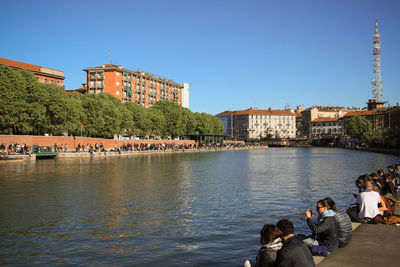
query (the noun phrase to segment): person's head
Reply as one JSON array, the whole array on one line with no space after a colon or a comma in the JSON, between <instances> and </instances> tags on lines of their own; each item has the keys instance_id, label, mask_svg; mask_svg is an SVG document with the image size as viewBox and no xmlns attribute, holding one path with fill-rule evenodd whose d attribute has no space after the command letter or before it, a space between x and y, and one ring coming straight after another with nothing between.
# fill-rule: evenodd
<instances>
[{"instance_id":1,"label":"person's head","mask_svg":"<svg viewBox=\"0 0 400 267\"><path fill-rule=\"evenodd\" d=\"M261 230L260 231L260 243L263 245L267 244L274 240L278 238L278 237L283 238L283 234L280 229L276 226L272 224L265 224Z\"/></svg>"},{"instance_id":2,"label":"person's head","mask_svg":"<svg viewBox=\"0 0 400 267\"><path fill-rule=\"evenodd\" d=\"M391 182L392 179L391 178L390 174L384 174L383 177L384 181L387 182Z\"/></svg>"},{"instance_id":3,"label":"person's head","mask_svg":"<svg viewBox=\"0 0 400 267\"><path fill-rule=\"evenodd\" d=\"M277 225L276 225L283 234L283 236L287 236L293 234L294 234L294 228L293 223L289 220L285 219L281 219L283 220L278 221Z\"/></svg>"},{"instance_id":4,"label":"person's head","mask_svg":"<svg viewBox=\"0 0 400 267\"><path fill-rule=\"evenodd\" d=\"M367 174L365 174L364 176L363 174L364 184L364 185L368 182L372 182L372 178Z\"/></svg>"},{"instance_id":5,"label":"person's head","mask_svg":"<svg viewBox=\"0 0 400 267\"><path fill-rule=\"evenodd\" d=\"M400 164L396 164L394 167L394 168L396 171L400 171Z\"/></svg>"},{"instance_id":6,"label":"person's head","mask_svg":"<svg viewBox=\"0 0 400 267\"><path fill-rule=\"evenodd\" d=\"M361 188L364 184L364 176L362 176L364 175L360 176L356 179L355 183L358 188Z\"/></svg>"},{"instance_id":7,"label":"person's head","mask_svg":"<svg viewBox=\"0 0 400 267\"><path fill-rule=\"evenodd\" d=\"M367 181L365 182L363 188L364 186L364 192L367 192L374 191L374 189L373 185L371 181Z\"/></svg>"},{"instance_id":8,"label":"person's head","mask_svg":"<svg viewBox=\"0 0 400 267\"><path fill-rule=\"evenodd\" d=\"M378 179L378 177L377 173L374 172L370 174L370 177L373 179Z\"/></svg>"},{"instance_id":9,"label":"person's head","mask_svg":"<svg viewBox=\"0 0 400 267\"><path fill-rule=\"evenodd\" d=\"M383 176L385 173L386 172L382 169L379 169L377 172L377 173L380 177L384 177Z\"/></svg>"},{"instance_id":10,"label":"person's head","mask_svg":"<svg viewBox=\"0 0 400 267\"><path fill-rule=\"evenodd\" d=\"M390 173L393 173L394 171L394 167L392 166L388 166L387 168Z\"/></svg>"},{"instance_id":11,"label":"person's head","mask_svg":"<svg viewBox=\"0 0 400 267\"><path fill-rule=\"evenodd\" d=\"M324 200L328 206L328 208L334 211L336 211L337 210L336 205L334 201L333 199L332 201L332 199L328 197L329 198L325 198Z\"/></svg>"},{"instance_id":12,"label":"person's head","mask_svg":"<svg viewBox=\"0 0 400 267\"><path fill-rule=\"evenodd\" d=\"M316 207L316 211L317 209L318 214L320 214L328 210L329 208L328 204L327 203L324 199L322 199L318 201Z\"/></svg>"}]
</instances>

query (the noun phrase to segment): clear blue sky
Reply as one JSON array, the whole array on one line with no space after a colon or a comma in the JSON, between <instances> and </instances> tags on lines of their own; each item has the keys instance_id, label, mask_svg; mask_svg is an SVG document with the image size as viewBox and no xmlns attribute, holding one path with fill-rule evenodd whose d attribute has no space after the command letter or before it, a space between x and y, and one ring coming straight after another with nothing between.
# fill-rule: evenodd
<instances>
[{"instance_id":1,"label":"clear blue sky","mask_svg":"<svg viewBox=\"0 0 400 267\"><path fill-rule=\"evenodd\" d=\"M187 82L192 84L190 92L190 107L192 111L215 114L227 110L238 110L250 107L283 109L286 102L292 107L302 105L306 108L312 105L365 106L365 102L371 97L372 63L372 35L375 29L375 18L379 19L382 44L382 75L385 98L393 106L400 96L400 0L337 0L279 0L251 1L225 0L177 1L173 0L145 1L74 0L62 1L45 0L30 1L2 0L0 22L0 56L11 59L64 71L66 89L77 89L85 82L84 68L97 66L108 62L108 49L112 50L112 63L133 70L139 69L170 78L179 83Z\"/></svg>"}]
</instances>

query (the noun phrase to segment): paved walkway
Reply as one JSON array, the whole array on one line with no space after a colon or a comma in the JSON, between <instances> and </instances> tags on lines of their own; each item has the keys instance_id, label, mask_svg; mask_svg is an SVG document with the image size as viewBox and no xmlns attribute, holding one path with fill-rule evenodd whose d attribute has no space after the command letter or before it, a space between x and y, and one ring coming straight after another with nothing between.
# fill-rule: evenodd
<instances>
[{"instance_id":1,"label":"paved walkway","mask_svg":"<svg viewBox=\"0 0 400 267\"><path fill-rule=\"evenodd\" d=\"M350 244L325 258L321 261L320 257L315 257L316 262L319 267L348 267L346 266L355 267L375 266L382 267L396 267L400 266L400 227L394 225L372 224L360 224L353 232L353 236Z\"/></svg>"}]
</instances>

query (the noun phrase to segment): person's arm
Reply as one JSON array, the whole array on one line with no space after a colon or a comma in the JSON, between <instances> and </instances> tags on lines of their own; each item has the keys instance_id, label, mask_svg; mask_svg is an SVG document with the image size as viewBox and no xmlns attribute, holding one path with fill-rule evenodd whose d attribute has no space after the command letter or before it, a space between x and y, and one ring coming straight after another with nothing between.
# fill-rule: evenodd
<instances>
[{"instance_id":1,"label":"person's arm","mask_svg":"<svg viewBox=\"0 0 400 267\"><path fill-rule=\"evenodd\" d=\"M380 208L378 204L378 208L380 212L381 211L383 212L388 210L385 202L383 198L384 197L380 195L379 201L381 201L377 203L379 204L380 202L381 206Z\"/></svg>"},{"instance_id":2,"label":"person's arm","mask_svg":"<svg viewBox=\"0 0 400 267\"><path fill-rule=\"evenodd\" d=\"M309 227L314 234L316 234L324 232L328 230L332 227L332 224L330 222L330 217L326 217L318 224L317 224L310 218L307 219L307 223ZM336 220L333 216L332 218Z\"/></svg>"}]
</instances>

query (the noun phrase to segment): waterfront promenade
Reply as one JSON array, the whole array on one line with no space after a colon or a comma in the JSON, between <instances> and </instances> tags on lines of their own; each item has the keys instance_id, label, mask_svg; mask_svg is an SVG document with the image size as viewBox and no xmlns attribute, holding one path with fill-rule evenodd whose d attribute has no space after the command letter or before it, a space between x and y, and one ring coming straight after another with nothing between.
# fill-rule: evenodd
<instances>
[{"instance_id":1,"label":"waterfront promenade","mask_svg":"<svg viewBox=\"0 0 400 267\"><path fill-rule=\"evenodd\" d=\"M390 267L399 266L400 262L400 255L399 251L400 245L400 227L394 225L374 224L365 224L353 223L353 236L349 245L326 257L314 257L316 264L321 267L326 267L349 266L354 267L377 266L381 266Z\"/></svg>"}]
</instances>

